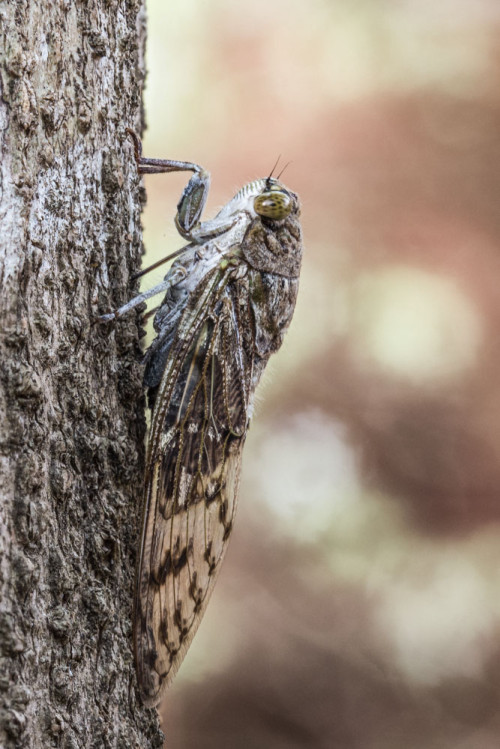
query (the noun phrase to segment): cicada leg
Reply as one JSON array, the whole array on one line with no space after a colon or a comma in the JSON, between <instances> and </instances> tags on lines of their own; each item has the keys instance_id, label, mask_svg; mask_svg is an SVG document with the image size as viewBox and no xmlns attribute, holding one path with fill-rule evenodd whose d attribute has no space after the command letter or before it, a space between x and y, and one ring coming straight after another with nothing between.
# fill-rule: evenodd
<instances>
[{"instance_id":1,"label":"cicada leg","mask_svg":"<svg viewBox=\"0 0 500 749\"><path fill-rule=\"evenodd\" d=\"M206 202L210 185L210 173L195 163L168 159L146 158L142 156L142 145L141 141L135 132L127 127L127 132L132 138L134 142L134 154L139 174L155 174L182 171L193 171L193 175L184 189L178 204L175 222L180 235L191 241L196 241L196 229L199 225L202 212Z\"/></svg>"},{"instance_id":2,"label":"cicada leg","mask_svg":"<svg viewBox=\"0 0 500 749\"><path fill-rule=\"evenodd\" d=\"M138 295L114 312L103 315L97 319L101 322L107 322L121 317L129 311L153 296L167 291L167 289L175 285L185 278L186 274L186 270L182 266L178 266L173 273L168 274L161 283L146 291Z\"/></svg>"}]
</instances>

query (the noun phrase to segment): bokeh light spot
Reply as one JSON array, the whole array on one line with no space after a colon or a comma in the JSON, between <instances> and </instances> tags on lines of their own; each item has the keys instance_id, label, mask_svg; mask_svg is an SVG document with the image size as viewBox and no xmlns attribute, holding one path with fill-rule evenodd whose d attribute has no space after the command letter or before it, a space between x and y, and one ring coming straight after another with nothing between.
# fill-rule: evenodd
<instances>
[{"instance_id":1,"label":"bokeh light spot","mask_svg":"<svg viewBox=\"0 0 500 749\"><path fill-rule=\"evenodd\" d=\"M392 266L362 276L354 285L352 297L352 324L354 345L358 358L369 360L390 373L422 383L457 376L474 365L482 336L481 320L473 303L452 279L418 269L405 266Z\"/></svg>"},{"instance_id":2,"label":"bokeh light spot","mask_svg":"<svg viewBox=\"0 0 500 749\"><path fill-rule=\"evenodd\" d=\"M259 446L253 455L254 466L249 459L245 466L248 475L256 477L258 482L258 494L280 518L280 529L304 541L310 541L324 533L332 518L332 514L343 514L347 506L357 501L359 494L359 483L356 455L346 441L344 428L320 413L315 411L307 413L298 413L281 425L274 425L272 429L260 434L253 442Z\"/></svg>"},{"instance_id":3,"label":"bokeh light spot","mask_svg":"<svg viewBox=\"0 0 500 749\"><path fill-rule=\"evenodd\" d=\"M457 553L437 549L434 553L428 549L426 559L433 559L433 567L426 571L416 565L414 572L421 572L413 579L387 581L379 591L378 623L386 638L391 641L395 651L394 655L399 667L409 680L416 684L434 685L445 679L462 676L478 677L481 673L486 655L484 645L489 640L494 641L498 607L492 598L488 582L474 564L473 560Z\"/></svg>"}]
</instances>

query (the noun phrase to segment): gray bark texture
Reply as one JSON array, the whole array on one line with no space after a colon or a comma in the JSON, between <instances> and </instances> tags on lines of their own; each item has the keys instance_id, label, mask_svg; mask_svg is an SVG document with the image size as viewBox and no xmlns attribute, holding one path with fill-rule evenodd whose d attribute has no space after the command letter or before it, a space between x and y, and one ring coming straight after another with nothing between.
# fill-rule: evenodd
<instances>
[{"instance_id":1,"label":"gray bark texture","mask_svg":"<svg viewBox=\"0 0 500 749\"><path fill-rule=\"evenodd\" d=\"M154 747L163 744L156 713L142 708L136 696L132 649L131 616L139 502L143 474L144 404L137 315L132 314L115 325L95 324L95 317L123 303L134 291L127 282L139 265L141 191L125 126L141 129L145 28L142 0L11 0L0 3L0 331L0 744L1 748Z\"/></svg>"}]
</instances>

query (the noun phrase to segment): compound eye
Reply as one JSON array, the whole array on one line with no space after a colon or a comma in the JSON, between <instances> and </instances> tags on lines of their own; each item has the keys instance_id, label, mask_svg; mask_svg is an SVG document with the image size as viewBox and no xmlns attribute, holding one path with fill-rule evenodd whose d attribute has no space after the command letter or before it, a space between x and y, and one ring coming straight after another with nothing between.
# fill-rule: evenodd
<instances>
[{"instance_id":1,"label":"compound eye","mask_svg":"<svg viewBox=\"0 0 500 749\"><path fill-rule=\"evenodd\" d=\"M254 209L258 215L275 220L279 220L288 216L292 209L293 204L291 196L279 188L267 191L256 197L254 201Z\"/></svg>"}]
</instances>

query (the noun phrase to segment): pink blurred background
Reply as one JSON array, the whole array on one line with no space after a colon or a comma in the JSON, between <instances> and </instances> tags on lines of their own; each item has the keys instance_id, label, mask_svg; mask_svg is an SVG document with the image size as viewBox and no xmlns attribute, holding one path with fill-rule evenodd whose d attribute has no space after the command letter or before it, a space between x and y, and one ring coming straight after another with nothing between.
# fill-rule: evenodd
<instances>
[{"instance_id":1,"label":"pink blurred background","mask_svg":"<svg viewBox=\"0 0 500 749\"><path fill-rule=\"evenodd\" d=\"M194 160L211 171L212 183L207 218L249 180L267 175L279 154L290 163L282 179L302 197L305 253L298 308L285 345L269 366L245 452L238 518L223 571L200 631L161 709L168 749L496 749L500 744L500 300L500 6L497 0L307 0L258 0L243 4L222 0L148 0L149 27L146 155ZM181 174L147 178L148 204L144 220L148 263L182 245L172 221L185 179Z\"/></svg>"}]
</instances>

